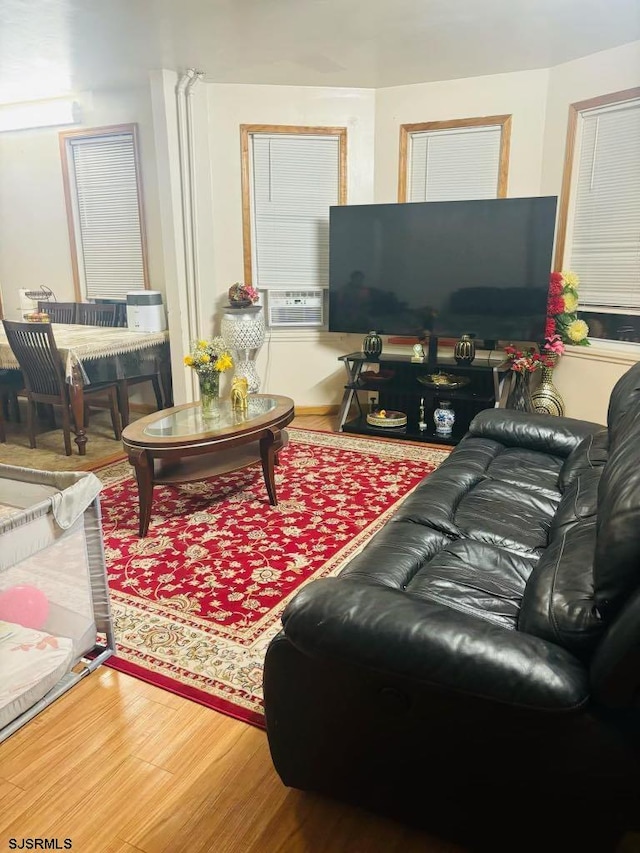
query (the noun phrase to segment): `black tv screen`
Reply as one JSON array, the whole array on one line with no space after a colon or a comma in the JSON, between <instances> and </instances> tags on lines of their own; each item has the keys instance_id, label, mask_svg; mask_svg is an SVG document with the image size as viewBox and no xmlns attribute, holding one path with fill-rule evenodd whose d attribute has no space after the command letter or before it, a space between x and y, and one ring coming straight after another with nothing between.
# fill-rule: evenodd
<instances>
[{"instance_id":1,"label":"black tv screen","mask_svg":"<svg viewBox=\"0 0 640 853\"><path fill-rule=\"evenodd\" d=\"M373 329L381 334L420 337L430 334L449 337L471 334L482 340L543 341L556 214L557 196L461 201L333 206L330 210L330 242L329 331L365 334Z\"/></svg>"}]
</instances>

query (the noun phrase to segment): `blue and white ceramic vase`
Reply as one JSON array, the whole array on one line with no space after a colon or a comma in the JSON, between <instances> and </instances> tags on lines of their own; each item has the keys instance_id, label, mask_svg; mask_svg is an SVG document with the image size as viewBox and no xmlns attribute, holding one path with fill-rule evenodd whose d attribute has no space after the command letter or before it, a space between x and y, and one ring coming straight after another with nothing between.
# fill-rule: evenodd
<instances>
[{"instance_id":1,"label":"blue and white ceramic vase","mask_svg":"<svg viewBox=\"0 0 640 853\"><path fill-rule=\"evenodd\" d=\"M434 412L435 434L442 437L447 437L452 435L453 428L455 421L455 414L451 407L450 401L440 401Z\"/></svg>"}]
</instances>

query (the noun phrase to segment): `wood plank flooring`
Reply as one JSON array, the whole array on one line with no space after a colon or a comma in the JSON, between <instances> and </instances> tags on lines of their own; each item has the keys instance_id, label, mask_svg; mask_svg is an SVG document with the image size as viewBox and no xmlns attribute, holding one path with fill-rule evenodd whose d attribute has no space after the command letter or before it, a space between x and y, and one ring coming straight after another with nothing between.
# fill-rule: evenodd
<instances>
[{"instance_id":1,"label":"wood plank flooring","mask_svg":"<svg viewBox=\"0 0 640 853\"><path fill-rule=\"evenodd\" d=\"M365 812L312 795L285 788L272 767L265 732L104 667L94 673L0 746L0 850L9 849L9 839L43 838L70 839L74 849L86 853L172 853L176 851L228 853L317 853L346 851L416 853L420 851L455 851L459 848Z\"/></svg>"}]
</instances>

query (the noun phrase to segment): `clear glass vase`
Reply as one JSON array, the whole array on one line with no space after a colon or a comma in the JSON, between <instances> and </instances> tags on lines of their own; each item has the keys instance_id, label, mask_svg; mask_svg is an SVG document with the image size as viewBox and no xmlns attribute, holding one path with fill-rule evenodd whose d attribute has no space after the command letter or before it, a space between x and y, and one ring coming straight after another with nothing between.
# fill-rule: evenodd
<instances>
[{"instance_id":1,"label":"clear glass vase","mask_svg":"<svg viewBox=\"0 0 640 853\"><path fill-rule=\"evenodd\" d=\"M220 416L219 403L219 385L220 373L212 371L207 373L201 372L198 373L200 392L200 403L203 420L208 421L218 420Z\"/></svg>"}]
</instances>

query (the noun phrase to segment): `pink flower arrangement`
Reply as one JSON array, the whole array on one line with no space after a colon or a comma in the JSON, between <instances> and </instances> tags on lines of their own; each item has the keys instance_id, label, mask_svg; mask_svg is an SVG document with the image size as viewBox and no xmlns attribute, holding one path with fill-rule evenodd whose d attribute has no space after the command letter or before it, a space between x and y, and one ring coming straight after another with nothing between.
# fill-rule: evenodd
<instances>
[{"instance_id":1,"label":"pink flower arrangement","mask_svg":"<svg viewBox=\"0 0 640 853\"><path fill-rule=\"evenodd\" d=\"M565 345L559 334L554 334L545 338L544 350L557 356L559 356L563 354L565 350Z\"/></svg>"},{"instance_id":2,"label":"pink flower arrangement","mask_svg":"<svg viewBox=\"0 0 640 853\"><path fill-rule=\"evenodd\" d=\"M252 286L237 282L229 288L228 293L229 300L231 304L247 304L245 305L255 304L259 298L258 290Z\"/></svg>"}]
</instances>

